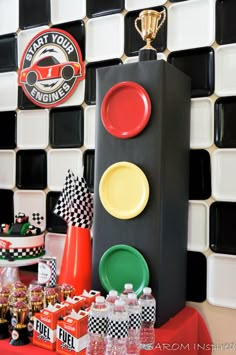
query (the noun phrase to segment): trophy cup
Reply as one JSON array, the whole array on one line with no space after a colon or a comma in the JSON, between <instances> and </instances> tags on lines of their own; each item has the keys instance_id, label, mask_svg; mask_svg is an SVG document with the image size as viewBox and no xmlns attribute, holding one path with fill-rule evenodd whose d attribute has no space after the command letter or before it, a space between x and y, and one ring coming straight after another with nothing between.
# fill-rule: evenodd
<instances>
[{"instance_id":1,"label":"trophy cup","mask_svg":"<svg viewBox=\"0 0 236 355\"><path fill-rule=\"evenodd\" d=\"M72 297L72 295L73 295L75 291L74 287L68 284L63 283L61 286L61 301L66 301L67 297Z\"/></svg>"},{"instance_id":2,"label":"trophy cup","mask_svg":"<svg viewBox=\"0 0 236 355\"><path fill-rule=\"evenodd\" d=\"M53 288L47 287L49 288L45 288L44 294L45 292L45 305L43 306L47 307L49 304L54 305L55 305L56 302L57 304L57 299L58 295L55 289Z\"/></svg>"},{"instance_id":3,"label":"trophy cup","mask_svg":"<svg viewBox=\"0 0 236 355\"><path fill-rule=\"evenodd\" d=\"M16 290L12 292L9 297L9 305L10 321L10 330L12 330L13 329L15 324L16 324L16 320L13 313L13 305L17 302L21 301L22 302L26 302L27 300L27 296L25 291Z\"/></svg>"},{"instance_id":4,"label":"trophy cup","mask_svg":"<svg viewBox=\"0 0 236 355\"><path fill-rule=\"evenodd\" d=\"M7 315L8 307L8 299L5 297L0 297L0 339L5 339L10 337L10 334L8 328L9 323L6 316Z\"/></svg>"},{"instance_id":5,"label":"trophy cup","mask_svg":"<svg viewBox=\"0 0 236 355\"><path fill-rule=\"evenodd\" d=\"M158 32L163 25L166 19L166 11L164 10L160 12L151 9L149 10L143 10L135 20L135 27L138 32L141 36L144 41L146 41L146 45L140 49L139 54L139 61L152 60L157 60L157 53L155 48L150 43L155 39ZM141 30L138 26L138 21L142 22L141 23Z\"/></svg>"},{"instance_id":6,"label":"trophy cup","mask_svg":"<svg viewBox=\"0 0 236 355\"><path fill-rule=\"evenodd\" d=\"M36 296L43 297L43 287L40 285L36 285L36 284L34 285L30 285L28 289L28 297L31 298L32 296Z\"/></svg>"},{"instance_id":7,"label":"trophy cup","mask_svg":"<svg viewBox=\"0 0 236 355\"><path fill-rule=\"evenodd\" d=\"M28 337L28 333L27 324L29 309L25 302L21 301L17 301L13 306L13 316L15 320L15 324L13 325L13 329L11 335L10 344L16 346L24 345L29 343L30 341Z\"/></svg>"}]
</instances>

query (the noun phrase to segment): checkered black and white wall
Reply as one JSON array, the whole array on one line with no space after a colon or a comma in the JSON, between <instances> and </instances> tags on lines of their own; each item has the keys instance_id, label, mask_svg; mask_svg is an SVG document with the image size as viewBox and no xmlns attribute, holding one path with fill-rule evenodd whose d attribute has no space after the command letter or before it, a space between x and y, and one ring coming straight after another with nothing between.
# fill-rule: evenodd
<instances>
[{"instance_id":1,"label":"checkered black and white wall","mask_svg":"<svg viewBox=\"0 0 236 355\"><path fill-rule=\"evenodd\" d=\"M227 320L228 312L236 309L236 284L233 279L236 266L236 183L236 23L235 18L236 0L107 0L0 0L0 201L0 222L11 222L16 213L22 211L28 214L39 213L41 228L46 229L46 246L49 254L61 256L67 225L52 212L61 190L68 169L85 178L91 192L93 192L95 143L96 75L96 67L124 64L137 61L138 51L144 43L134 27L134 21L142 9L151 8L161 11L165 7L167 11L167 21L152 44L158 51L158 59L164 59L190 76L192 81L189 211L187 300L193 303L206 317L217 341L221 340L219 331L213 323L212 311ZM17 72L24 49L33 36L49 27L60 28L70 33L79 44L86 67L86 77L67 101L54 109L43 109L30 102L17 84ZM228 331L228 336L233 323L230 319Z\"/></svg>"}]
</instances>

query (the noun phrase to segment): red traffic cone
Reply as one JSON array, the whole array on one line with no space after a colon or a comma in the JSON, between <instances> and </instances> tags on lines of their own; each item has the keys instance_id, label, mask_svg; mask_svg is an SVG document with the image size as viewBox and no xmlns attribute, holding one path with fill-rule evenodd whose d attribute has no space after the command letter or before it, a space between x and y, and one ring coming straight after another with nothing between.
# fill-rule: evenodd
<instances>
[{"instance_id":1,"label":"red traffic cone","mask_svg":"<svg viewBox=\"0 0 236 355\"><path fill-rule=\"evenodd\" d=\"M91 240L90 229L87 229L71 225L68 225L67 233L62 260L58 282L60 284L66 283L74 286L77 295L82 294L84 290L91 291L92 275L92 247Z\"/></svg>"}]
</instances>

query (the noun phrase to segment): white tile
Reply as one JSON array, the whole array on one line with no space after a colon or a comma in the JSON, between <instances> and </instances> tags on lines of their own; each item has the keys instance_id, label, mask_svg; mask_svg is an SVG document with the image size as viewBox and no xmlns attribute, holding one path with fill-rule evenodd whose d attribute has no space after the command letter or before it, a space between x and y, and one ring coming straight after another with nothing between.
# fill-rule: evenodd
<instances>
[{"instance_id":1,"label":"white tile","mask_svg":"<svg viewBox=\"0 0 236 355\"><path fill-rule=\"evenodd\" d=\"M220 201L229 201L236 202L236 149L218 149L213 152L212 157L212 197Z\"/></svg>"},{"instance_id":2,"label":"white tile","mask_svg":"<svg viewBox=\"0 0 236 355\"><path fill-rule=\"evenodd\" d=\"M231 96L236 95L236 73L235 69L236 55L236 44L231 44L227 45L220 46L215 49L215 91L216 95L221 96Z\"/></svg>"},{"instance_id":3,"label":"white tile","mask_svg":"<svg viewBox=\"0 0 236 355\"><path fill-rule=\"evenodd\" d=\"M25 30L20 31L18 35L18 61L19 65L21 63L21 59L26 48L29 43L33 38L35 36L40 32L44 30L49 28L49 26L39 26L41 27L36 27L31 29Z\"/></svg>"},{"instance_id":4,"label":"white tile","mask_svg":"<svg viewBox=\"0 0 236 355\"><path fill-rule=\"evenodd\" d=\"M170 51L174 51L200 47L209 46L215 41L215 0L192 0L190 1L182 2L171 5L168 9L167 41L167 46Z\"/></svg>"},{"instance_id":5,"label":"white tile","mask_svg":"<svg viewBox=\"0 0 236 355\"><path fill-rule=\"evenodd\" d=\"M15 110L17 109L18 99L18 77L16 72L9 72L5 73L1 73L0 76L0 111L6 111Z\"/></svg>"},{"instance_id":6,"label":"white tile","mask_svg":"<svg viewBox=\"0 0 236 355\"><path fill-rule=\"evenodd\" d=\"M17 112L17 146L21 149L44 149L48 146L49 134L49 112L46 108L41 110L25 110Z\"/></svg>"},{"instance_id":7,"label":"white tile","mask_svg":"<svg viewBox=\"0 0 236 355\"><path fill-rule=\"evenodd\" d=\"M21 212L25 213L29 218L29 222L37 227L41 228L41 231L44 231L46 227L46 195L44 191L34 190L16 190L14 193L14 211L15 215ZM33 219L33 213L39 213L43 218L40 222L40 224L36 224L38 223Z\"/></svg>"},{"instance_id":8,"label":"white tile","mask_svg":"<svg viewBox=\"0 0 236 355\"><path fill-rule=\"evenodd\" d=\"M106 59L119 58L123 55L124 49L124 16L120 14L116 14L114 15L104 16L88 20L87 24L86 33L86 59L88 62L105 60Z\"/></svg>"},{"instance_id":9,"label":"white tile","mask_svg":"<svg viewBox=\"0 0 236 355\"><path fill-rule=\"evenodd\" d=\"M0 3L0 35L8 34L9 33L16 33L19 27L19 0L1 0Z\"/></svg>"},{"instance_id":10,"label":"white tile","mask_svg":"<svg viewBox=\"0 0 236 355\"><path fill-rule=\"evenodd\" d=\"M214 115L213 102L208 98L203 98L199 99L191 99L191 112L190 135L190 148L206 148L210 147L213 143L214 119Z\"/></svg>"},{"instance_id":11,"label":"white tile","mask_svg":"<svg viewBox=\"0 0 236 355\"><path fill-rule=\"evenodd\" d=\"M15 151L9 150L1 150L0 153L0 188L5 189L13 189L15 186L15 174L16 156Z\"/></svg>"},{"instance_id":12,"label":"white tile","mask_svg":"<svg viewBox=\"0 0 236 355\"><path fill-rule=\"evenodd\" d=\"M138 56L134 56L132 57L128 57L124 60L124 64L133 63L138 62L139 61L139 57ZM164 60L166 61L167 59L165 54L163 53L157 53L157 60Z\"/></svg>"},{"instance_id":13,"label":"white tile","mask_svg":"<svg viewBox=\"0 0 236 355\"><path fill-rule=\"evenodd\" d=\"M55 191L61 191L63 186L65 182L65 178L70 168L74 174L79 176L83 176L82 150L78 149L52 149L48 151L47 159L48 166L47 170L48 178L47 177L48 185L48 189Z\"/></svg>"},{"instance_id":14,"label":"white tile","mask_svg":"<svg viewBox=\"0 0 236 355\"><path fill-rule=\"evenodd\" d=\"M61 267L62 258L64 250L65 241L66 239L66 235L64 234L51 233L47 233L45 236L45 246L46 256L56 257L56 265L57 275L59 275Z\"/></svg>"},{"instance_id":15,"label":"white tile","mask_svg":"<svg viewBox=\"0 0 236 355\"><path fill-rule=\"evenodd\" d=\"M143 0L125 0L125 9L129 11L131 11L139 9L148 8L156 6L164 5L167 1L168 0L145 0L145 4Z\"/></svg>"},{"instance_id":16,"label":"white tile","mask_svg":"<svg viewBox=\"0 0 236 355\"><path fill-rule=\"evenodd\" d=\"M84 146L88 149L94 149L95 147L95 121L96 107L95 105L93 106L87 106L84 110Z\"/></svg>"},{"instance_id":17,"label":"white tile","mask_svg":"<svg viewBox=\"0 0 236 355\"><path fill-rule=\"evenodd\" d=\"M235 281L236 265L236 256L231 255L217 254L211 254L207 259L207 299L209 303L215 306L225 307L230 308L236 308L236 285Z\"/></svg>"},{"instance_id":18,"label":"white tile","mask_svg":"<svg viewBox=\"0 0 236 355\"><path fill-rule=\"evenodd\" d=\"M69 22L77 20L82 19L86 16L86 0L55 0L51 0L51 20L52 24L56 24L60 23Z\"/></svg>"},{"instance_id":19,"label":"white tile","mask_svg":"<svg viewBox=\"0 0 236 355\"><path fill-rule=\"evenodd\" d=\"M209 208L207 204L203 201L189 201L188 218L188 243L187 247L189 251L203 252L207 250L209 246Z\"/></svg>"}]
</instances>

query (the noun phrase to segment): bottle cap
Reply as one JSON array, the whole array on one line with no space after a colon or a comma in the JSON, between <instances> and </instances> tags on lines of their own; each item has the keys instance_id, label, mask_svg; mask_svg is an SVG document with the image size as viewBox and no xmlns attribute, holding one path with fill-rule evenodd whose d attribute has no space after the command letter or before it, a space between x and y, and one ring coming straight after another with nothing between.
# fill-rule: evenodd
<instances>
[{"instance_id":1,"label":"bottle cap","mask_svg":"<svg viewBox=\"0 0 236 355\"><path fill-rule=\"evenodd\" d=\"M145 294L151 294L152 290L150 287L144 287L143 292Z\"/></svg>"},{"instance_id":2,"label":"bottle cap","mask_svg":"<svg viewBox=\"0 0 236 355\"><path fill-rule=\"evenodd\" d=\"M125 290L129 289L133 289L133 284L129 283L126 283L124 286Z\"/></svg>"},{"instance_id":3,"label":"bottle cap","mask_svg":"<svg viewBox=\"0 0 236 355\"><path fill-rule=\"evenodd\" d=\"M118 296L118 292L115 290L110 290L109 293L110 296Z\"/></svg>"},{"instance_id":4,"label":"bottle cap","mask_svg":"<svg viewBox=\"0 0 236 355\"><path fill-rule=\"evenodd\" d=\"M95 298L95 302L98 303L103 303L105 300L106 299L102 296L98 296Z\"/></svg>"},{"instance_id":5,"label":"bottle cap","mask_svg":"<svg viewBox=\"0 0 236 355\"><path fill-rule=\"evenodd\" d=\"M134 293L129 293L128 295L128 299L134 299L132 300L137 299L137 295Z\"/></svg>"},{"instance_id":6,"label":"bottle cap","mask_svg":"<svg viewBox=\"0 0 236 355\"><path fill-rule=\"evenodd\" d=\"M125 305L125 301L121 299L117 299L115 302L115 306L124 306Z\"/></svg>"}]
</instances>

